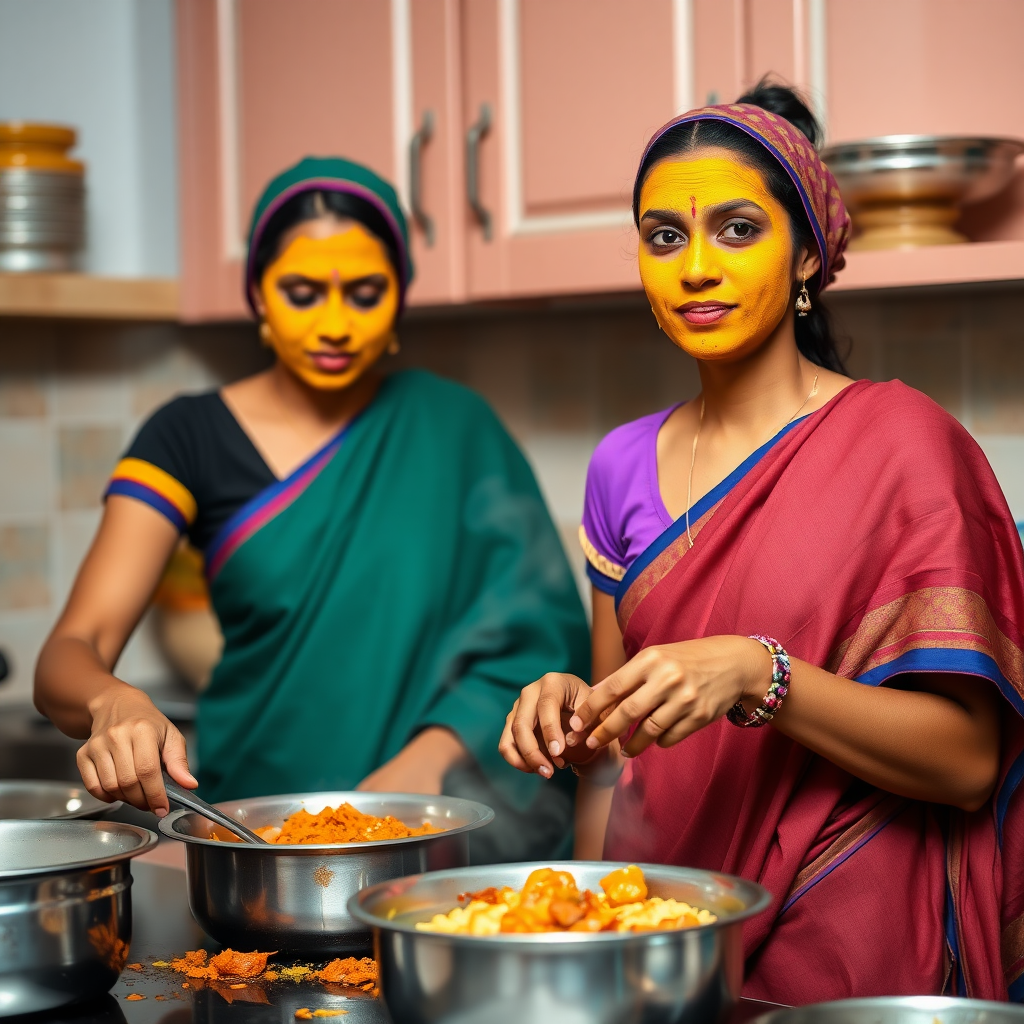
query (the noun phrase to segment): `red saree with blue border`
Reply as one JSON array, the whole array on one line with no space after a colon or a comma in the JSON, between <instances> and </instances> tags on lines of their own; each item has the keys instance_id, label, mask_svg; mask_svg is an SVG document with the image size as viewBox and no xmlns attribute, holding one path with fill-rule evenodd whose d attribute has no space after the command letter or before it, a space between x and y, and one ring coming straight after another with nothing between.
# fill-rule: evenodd
<instances>
[{"instance_id":1,"label":"red saree with blue border","mask_svg":"<svg viewBox=\"0 0 1024 1024\"><path fill-rule=\"evenodd\" d=\"M850 386L825 407L785 429L691 510L692 550L681 519L655 541L629 569L615 597L628 656L648 646L713 635L765 633L778 637L794 656L870 686L884 685L908 673L957 673L997 688L1003 698L1001 768L997 789L986 807L973 813L898 797L865 784L771 728L744 731L720 720L670 749L652 747L628 764L615 792L604 853L609 859L687 864L759 880L773 895L772 907L745 928L746 995L795 1004L855 996L944 992L991 999L1024 999L1024 553L1004 497L980 448L956 421L923 395L897 382L877 384L861 381Z\"/></svg>"}]
</instances>

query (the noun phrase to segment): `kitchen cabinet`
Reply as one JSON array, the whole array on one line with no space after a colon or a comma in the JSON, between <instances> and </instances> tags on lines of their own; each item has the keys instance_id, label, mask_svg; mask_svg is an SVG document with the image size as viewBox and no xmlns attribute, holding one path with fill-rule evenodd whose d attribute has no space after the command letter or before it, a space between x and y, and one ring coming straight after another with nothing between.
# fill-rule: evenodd
<instances>
[{"instance_id":1,"label":"kitchen cabinet","mask_svg":"<svg viewBox=\"0 0 1024 1024\"><path fill-rule=\"evenodd\" d=\"M413 254L418 270L408 301L417 305L638 289L636 238L628 208L635 166L650 133L675 113L700 103L733 99L768 71L806 90L834 141L891 133L968 132L1024 136L1024 107L1012 101L1024 92L1024 67L1013 50L1024 33L1024 5L1018 0L642 0L288 0L177 0L182 220L181 310L187 320L245 316L241 263L249 211L269 177L304 155L340 154L367 163L395 183L411 216ZM972 238L993 241L1024 241L1023 176L1006 197L968 213L965 229ZM901 283L867 270L861 288Z\"/></svg>"}]
</instances>

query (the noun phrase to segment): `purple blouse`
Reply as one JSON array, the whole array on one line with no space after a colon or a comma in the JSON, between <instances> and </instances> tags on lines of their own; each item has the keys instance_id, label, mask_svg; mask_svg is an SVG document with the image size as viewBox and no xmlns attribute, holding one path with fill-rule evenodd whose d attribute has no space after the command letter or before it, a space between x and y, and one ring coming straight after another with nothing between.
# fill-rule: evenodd
<instances>
[{"instance_id":1,"label":"purple blouse","mask_svg":"<svg viewBox=\"0 0 1024 1024\"><path fill-rule=\"evenodd\" d=\"M657 458L657 438L661 427L678 405L625 424L611 431L597 446L588 467L580 540L588 560L587 573L594 585L606 593L614 594L620 581L632 563L674 520L665 507L659 488Z\"/></svg>"}]
</instances>

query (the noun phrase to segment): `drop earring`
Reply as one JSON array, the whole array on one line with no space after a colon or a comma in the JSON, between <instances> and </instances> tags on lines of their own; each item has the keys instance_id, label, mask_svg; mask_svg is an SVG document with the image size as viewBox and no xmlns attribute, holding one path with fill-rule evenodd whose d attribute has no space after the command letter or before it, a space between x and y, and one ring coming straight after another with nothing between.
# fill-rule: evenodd
<instances>
[{"instance_id":1,"label":"drop earring","mask_svg":"<svg viewBox=\"0 0 1024 1024\"><path fill-rule=\"evenodd\" d=\"M803 279L801 288L795 302L795 308L797 315L803 317L807 316L812 307L812 303L806 285L806 275Z\"/></svg>"},{"instance_id":2,"label":"drop earring","mask_svg":"<svg viewBox=\"0 0 1024 1024\"><path fill-rule=\"evenodd\" d=\"M396 355L400 352L401 348L397 335L392 334L391 339L387 347L387 353L392 356Z\"/></svg>"},{"instance_id":3,"label":"drop earring","mask_svg":"<svg viewBox=\"0 0 1024 1024\"><path fill-rule=\"evenodd\" d=\"M660 330L664 331L661 326L660 321L654 309L653 304L649 307L651 308L652 315L653 315Z\"/></svg>"},{"instance_id":4,"label":"drop earring","mask_svg":"<svg viewBox=\"0 0 1024 1024\"><path fill-rule=\"evenodd\" d=\"M271 347L273 338L272 330L266 320L261 320L259 327L259 334L263 345L267 347Z\"/></svg>"}]
</instances>

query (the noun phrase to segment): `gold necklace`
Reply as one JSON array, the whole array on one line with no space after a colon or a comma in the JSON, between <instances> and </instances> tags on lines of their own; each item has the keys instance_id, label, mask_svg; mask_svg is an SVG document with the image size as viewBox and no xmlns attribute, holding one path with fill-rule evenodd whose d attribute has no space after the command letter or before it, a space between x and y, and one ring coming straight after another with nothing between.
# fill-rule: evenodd
<instances>
[{"instance_id":1,"label":"gold necklace","mask_svg":"<svg viewBox=\"0 0 1024 1024\"><path fill-rule=\"evenodd\" d=\"M689 513L691 502L692 480L698 441L702 427L705 413L705 401L702 395L701 409L698 426L693 442L688 480L685 519L686 533L690 550L693 546L693 539L691 534ZM811 390L797 411L778 429L782 429L795 420L806 405L817 394L818 378L817 372L814 376Z\"/></svg>"}]
</instances>

